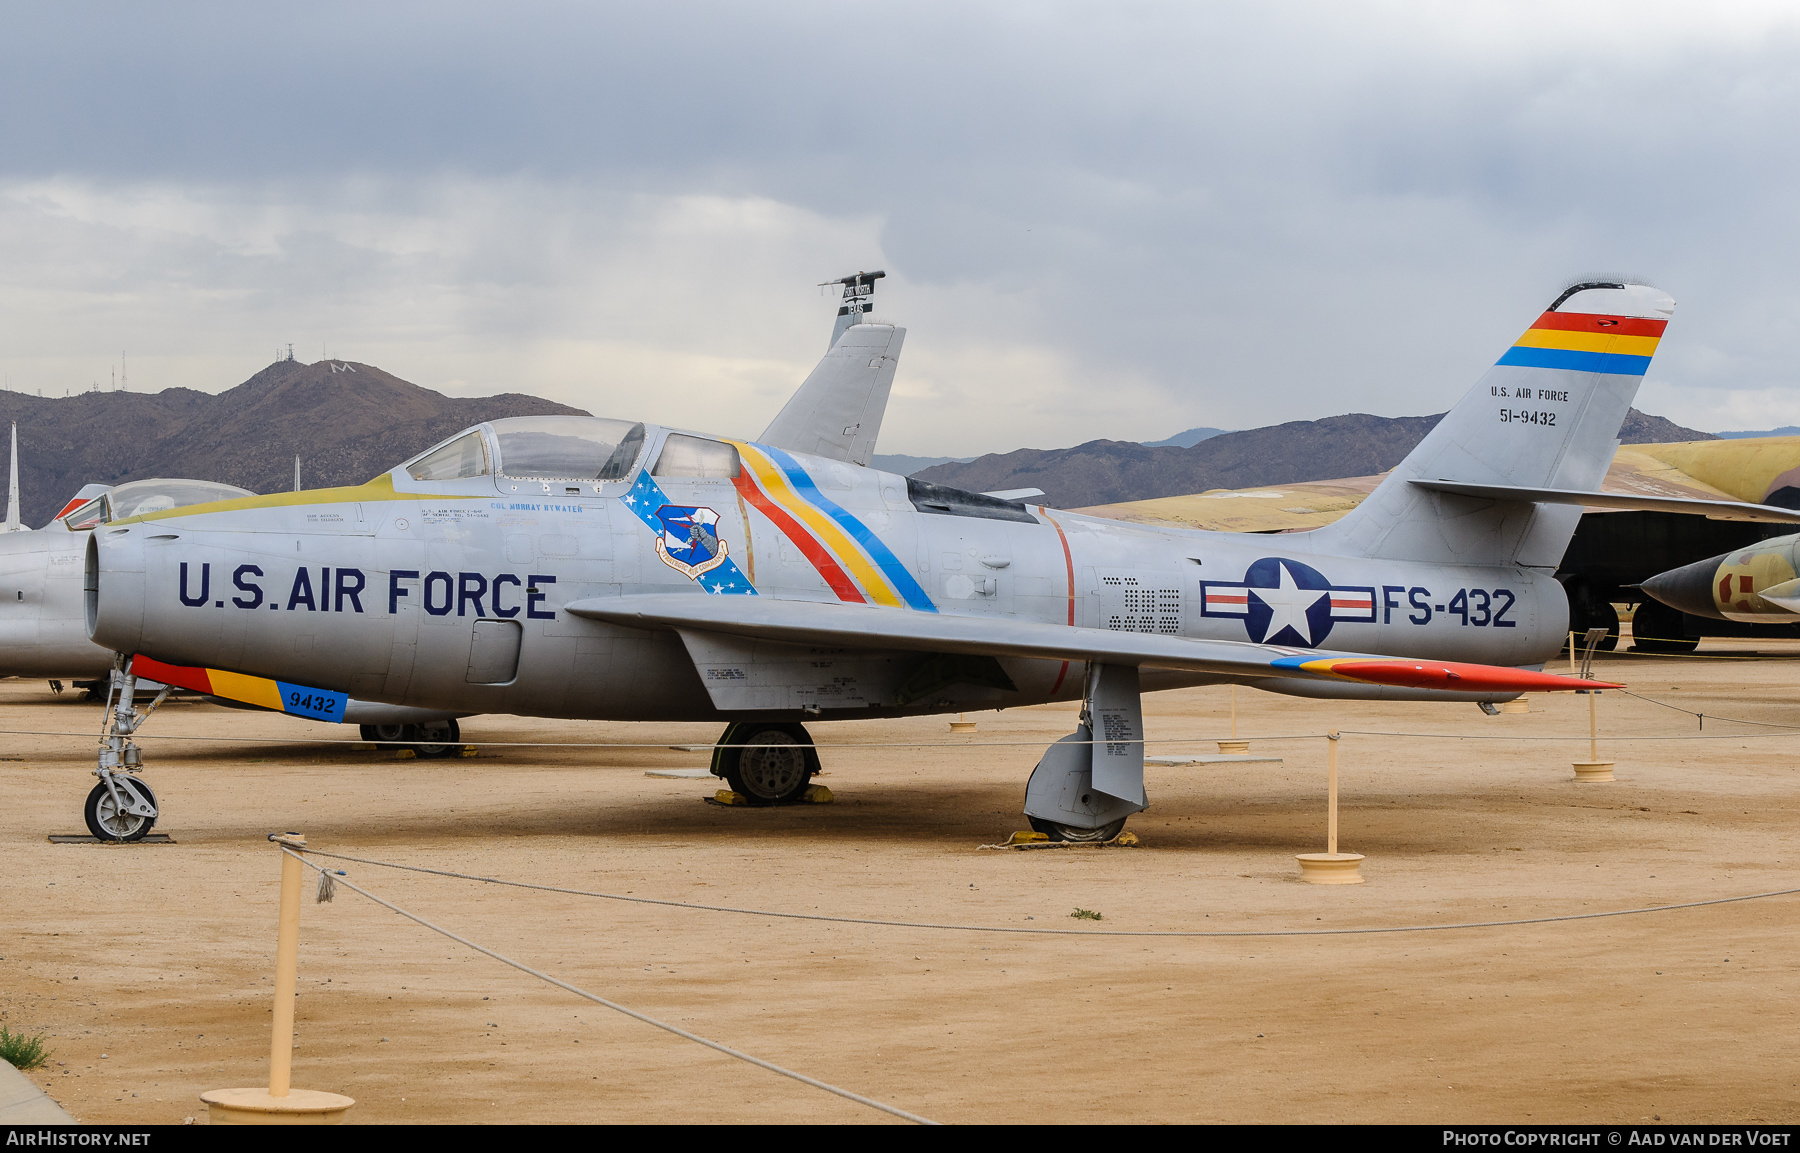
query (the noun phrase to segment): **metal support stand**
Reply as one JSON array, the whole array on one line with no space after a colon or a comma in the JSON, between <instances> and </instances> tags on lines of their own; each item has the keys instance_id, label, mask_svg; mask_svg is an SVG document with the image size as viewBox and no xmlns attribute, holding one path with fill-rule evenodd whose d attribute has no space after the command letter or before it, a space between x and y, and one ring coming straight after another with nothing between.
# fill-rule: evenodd
<instances>
[{"instance_id":1,"label":"metal support stand","mask_svg":"<svg viewBox=\"0 0 1800 1153\"><path fill-rule=\"evenodd\" d=\"M267 1090L251 1088L216 1090L202 1094L200 1099L208 1105L210 1124L253 1124L270 1125L341 1124L354 1099L334 1093L290 1088L297 975L298 921L301 898L302 864L296 853L305 851L305 838L298 833L271 834L269 840L294 851L282 853L282 865L269 1081Z\"/></svg>"}]
</instances>

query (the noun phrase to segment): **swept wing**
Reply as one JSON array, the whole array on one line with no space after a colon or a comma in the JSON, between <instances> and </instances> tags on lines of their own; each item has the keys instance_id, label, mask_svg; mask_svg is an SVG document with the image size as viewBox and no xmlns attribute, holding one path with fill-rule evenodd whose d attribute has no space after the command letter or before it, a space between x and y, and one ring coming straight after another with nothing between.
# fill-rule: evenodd
<instances>
[{"instance_id":1,"label":"swept wing","mask_svg":"<svg viewBox=\"0 0 1800 1153\"><path fill-rule=\"evenodd\" d=\"M1182 670L1247 680L1287 677L1459 692L1515 692L1619 687L1530 670L1478 664L1312 650L1271 645L1097 629L1019 620L916 612L863 605L775 600L771 598L652 594L578 600L565 606L571 614L616 625L715 634L790 644L1051 659Z\"/></svg>"}]
</instances>

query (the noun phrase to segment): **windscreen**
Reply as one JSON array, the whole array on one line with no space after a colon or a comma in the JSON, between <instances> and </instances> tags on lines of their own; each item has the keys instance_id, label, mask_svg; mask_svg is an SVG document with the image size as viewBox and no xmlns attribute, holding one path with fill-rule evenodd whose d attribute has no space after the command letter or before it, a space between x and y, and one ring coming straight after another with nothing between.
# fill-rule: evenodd
<instances>
[{"instance_id":1,"label":"windscreen","mask_svg":"<svg viewBox=\"0 0 1800 1153\"><path fill-rule=\"evenodd\" d=\"M590 417L520 417L496 421L492 424L498 443L500 462L499 471L509 477L540 479L591 480L616 480L625 478L633 468L645 438L644 424Z\"/></svg>"},{"instance_id":2,"label":"windscreen","mask_svg":"<svg viewBox=\"0 0 1800 1153\"><path fill-rule=\"evenodd\" d=\"M415 480L438 481L482 476L488 472L487 453L480 430L471 431L425 454L406 466L409 475Z\"/></svg>"},{"instance_id":3,"label":"windscreen","mask_svg":"<svg viewBox=\"0 0 1800 1153\"><path fill-rule=\"evenodd\" d=\"M652 472L657 477L714 478L736 478L740 473L739 456L734 446L707 439L672 433L667 437Z\"/></svg>"}]
</instances>

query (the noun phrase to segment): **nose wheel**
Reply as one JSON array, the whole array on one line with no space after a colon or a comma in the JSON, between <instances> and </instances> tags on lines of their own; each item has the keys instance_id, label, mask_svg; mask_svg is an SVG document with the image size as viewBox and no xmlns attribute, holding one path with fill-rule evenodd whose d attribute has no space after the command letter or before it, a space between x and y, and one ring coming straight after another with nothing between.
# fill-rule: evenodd
<instances>
[{"instance_id":1,"label":"nose wheel","mask_svg":"<svg viewBox=\"0 0 1800 1153\"><path fill-rule=\"evenodd\" d=\"M103 781L90 791L84 807L85 823L95 838L103 841L132 842L142 840L156 823L156 800L150 787L141 780L127 779L114 782L116 790ZM147 815L141 812L146 802L152 812ZM143 794L142 799L132 796L133 789Z\"/></svg>"}]
</instances>

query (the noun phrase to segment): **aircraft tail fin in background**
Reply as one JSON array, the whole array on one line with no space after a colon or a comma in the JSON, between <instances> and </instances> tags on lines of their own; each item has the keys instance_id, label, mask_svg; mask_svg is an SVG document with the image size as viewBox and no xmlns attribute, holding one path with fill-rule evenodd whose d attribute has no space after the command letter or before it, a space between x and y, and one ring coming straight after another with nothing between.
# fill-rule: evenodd
<instances>
[{"instance_id":1,"label":"aircraft tail fin in background","mask_svg":"<svg viewBox=\"0 0 1800 1153\"><path fill-rule=\"evenodd\" d=\"M1565 290L1516 342L1355 511L1312 535L1316 548L1378 558L1486 565L1514 564L1552 569L1559 563L1582 513L1580 506L1467 495L1415 485L1413 480L1477 486L1592 491L1602 482L1618 444L1617 436L1675 305L1673 299L1653 286L1616 283L1582 283Z\"/></svg>"},{"instance_id":2,"label":"aircraft tail fin in background","mask_svg":"<svg viewBox=\"0 0 1800 1153\"><path fill-rule=\"evenodd\" d=\"M25 527L21 520L17 431L15 422L11 427L10 462L8 498L4 524L0 526L0 531L9 532L22 531Z\"/></svg>"},{"instance_id":3,"label":"aircraft tail fin in background","mask_svg":"<svg viewBox=\"0 0 1800 1153\"><path fill-rule=\"evenodd\" d=\"M757 441L793 451L819 455L866 467L871 458L885 412L906 329L884 324L855 324L846 329Z\"/></svg>"}]
</instances>

